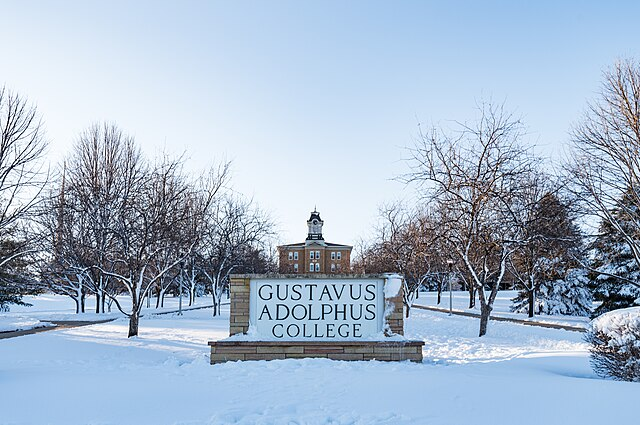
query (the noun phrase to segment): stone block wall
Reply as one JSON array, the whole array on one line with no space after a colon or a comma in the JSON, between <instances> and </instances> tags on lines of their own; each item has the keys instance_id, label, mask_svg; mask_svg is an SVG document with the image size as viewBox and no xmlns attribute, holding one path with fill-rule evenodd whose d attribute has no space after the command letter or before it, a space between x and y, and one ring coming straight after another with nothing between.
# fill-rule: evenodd
<instances>
[{"instance_id":1,"label":"stone block wall","mask_svg":"<svg viewBox=\"0 0 640 425\"><path fill-rule=\"evenodd\" d=\"M229 286L231 304L230 305L230 335L246 333L249 328L250 292L250 278L245 275L232 275L230 279L230 288Z\"/></svg>"},{"instance_id":2,"label":"stone block wall","mask_svg":"<svg viewBox=\"0 0 640 425\"><path fill-rule=\"evenodd\" d=\"M422 362L422 347L425 343L421 341L331 341L327 342L309 341L284 341L280 342L252 341L217 341L208 343L211 347L211 364L221 363L229 361L246 360L267 360L297 358L326 358L334 360L341 360L364 361L370 360L389 361L405 361Z\"/></svg>"}]
</instances>

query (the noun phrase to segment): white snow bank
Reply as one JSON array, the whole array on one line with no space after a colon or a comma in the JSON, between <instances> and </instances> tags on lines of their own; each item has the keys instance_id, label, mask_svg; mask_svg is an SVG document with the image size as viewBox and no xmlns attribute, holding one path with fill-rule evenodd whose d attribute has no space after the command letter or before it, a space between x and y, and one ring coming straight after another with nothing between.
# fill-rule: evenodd
<instances>
[{"instance_id":1,"label":"white snow bank","mask_svg":"<svg viewBox=\"0 0 640 425\"><path fill-rule=\"evenodd\" d=\"M3 314L8 316L13 315L46 321L96 321L127 317L120 312L114 304L111 312L101 313L95 313L95 297L87 297L86 302L85 313L75 313L75 304L70 297L56 294L43 294L35 296L23 296L23 300L31 306L11 305L9 313ZM178 310L179 298L167 296L164 303L164 307L155 308L156 300L153 298L148 309L145 304L142 310L143 315L169 312ZM211 305L211 297L197 297L194 306L188 306L187 298L183 296L183 309ZM131 301L129 297L123 296L118 298L125 311L130 311ZM223 298L223 302L228 301Z\"/></svg>"},{"instance_id":2,"label":"white snow bank","mask_svg":"<svg viewBox=\"0 0 640 425\"><path fill-rule=\"evenodd\" d=\"M608 312L598 317L591 322L590 327L592 333L602 332L610 338L608 344L611 346L621 346L630 344L637 345L640 349L640 341L632 330L640 329L640 307L630 307L632 308L621 309Z\"/></svg>"},{"instance_id":3,"label":"white snow bank","mask_svg":"<svg viewBox=\"0 0 640 425\"><path fill-rule=\"evenodd\" d=\"M47 327L54 326L53 324L46 322L42 322L39 320L21 316L16 316L0 315L0 332L6 332L15 331L26 330L43 327Z\"/></svg>"},{"instance_id":4,"label":"white snow bank","mask_svg":"<svg viewBox=\"0 0 640 425\"><path fill-rule=\"evenodd\" d=\"M423 350L424 362L439 364L465 364L503 362L519 358L523 358L563 354L567 355L587 352L589 346L583 340L583 333L514 324L505 322L489 321L487 336L478 337L479 327L479 319L456 316L449 316L445 314L413 309L411 315L405 326L405 334L406 338L426 341Z\"/></svg>"}]
</instances>

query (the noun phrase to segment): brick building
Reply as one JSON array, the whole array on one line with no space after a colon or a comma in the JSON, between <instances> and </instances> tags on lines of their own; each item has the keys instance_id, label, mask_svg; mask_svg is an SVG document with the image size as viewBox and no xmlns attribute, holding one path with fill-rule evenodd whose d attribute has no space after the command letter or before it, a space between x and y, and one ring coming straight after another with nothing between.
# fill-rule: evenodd
<instances>
[{"instance_id":1,"label":"brick building","mask_svg":"<svg viewBox=\"0 0 640 425\"><path fill-rule=\"evenodd\" d=\"M310 274L314 273L323 274L341 274L350 273L350 257L352 246L326 242L322 235L322 229L323 223L318 212L314 210L307 222L308 228L308 236L304 242L278 246L279 258L279 272L287 274Z\"/></svg>"}]
</instances>

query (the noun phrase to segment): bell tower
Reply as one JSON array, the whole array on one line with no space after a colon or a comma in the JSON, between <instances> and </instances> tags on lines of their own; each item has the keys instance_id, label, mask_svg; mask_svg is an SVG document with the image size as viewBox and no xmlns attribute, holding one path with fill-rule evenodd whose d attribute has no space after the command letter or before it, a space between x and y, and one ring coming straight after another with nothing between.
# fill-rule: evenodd
<instances>
[{"instance_id":1,"label":"bell tower","mask_svg":"<svg viewBox=\"0 0 640 425\"><path fill-rule=\"evenodd\" d=\"M322 234L322 230L323 222L320 217L319 212L318 213L314 207L314 211L310 213L312 214L307 222L308 228L308 235L305 241L324 241Z\"/></svg>"}]
</instances>

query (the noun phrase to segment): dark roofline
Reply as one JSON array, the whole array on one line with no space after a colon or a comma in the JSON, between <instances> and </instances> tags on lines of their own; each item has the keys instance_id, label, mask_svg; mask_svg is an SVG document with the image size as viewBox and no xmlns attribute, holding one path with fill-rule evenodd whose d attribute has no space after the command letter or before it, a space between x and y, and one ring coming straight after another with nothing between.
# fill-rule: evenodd
<instances>
[{"instance_id":1,"label":"dark roofline","mask_svg":"<svg viewBox=\"0 0 640 425\"><path fill-rule=\"evenodd\" d=\"M304 247L305 245L304 241L303 243L286 244L282 245L278 245L277 248L287 248L300 247Z\"/></svg>"},{"instance_id":2,"label":"dark roofline","mask_svg":"<svg viewBox=\"0 0 640 425\"><path fill-rule=\"evenodd\" d=\"M333 243L326 242L325 244L328 246L333 247L338 247L353 248L353 246L341 244Z\"/></svg>"},{"instance_id":3,"label":"dark roofline","mask_svg":"<svg viewBox=\"0 0 640 425\"><path fill-rule=\"evenodd\" d=\"M277 248L303 248L308 245L304 242L301 243L287 244L277 246ZM324 245L328 247L339 248L353 248L353 246L340 244L325 242ZM314 242L313 240L312 243Z\"/></svg>"}]
</instances>

